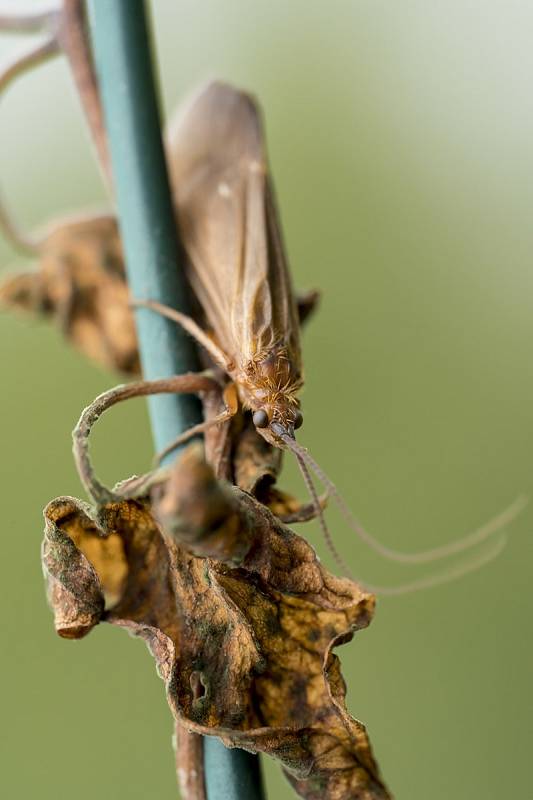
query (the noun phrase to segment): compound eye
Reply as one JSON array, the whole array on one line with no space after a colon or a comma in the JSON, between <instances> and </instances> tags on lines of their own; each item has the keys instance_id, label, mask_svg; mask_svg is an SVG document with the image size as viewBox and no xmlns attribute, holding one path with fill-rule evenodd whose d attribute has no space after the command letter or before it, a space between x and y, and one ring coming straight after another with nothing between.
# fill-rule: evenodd
<instances>
[{"instance_id":1,"label":"compound eye","mask_svg":"<svg viewBox=\"0 0 533 800\"><path fill-rule=\"evenodd\" d=\"M293 426L295 430L300 428L302 426L303 422L303 417L302 413L298 410L295 415Z\"/></svg>"},{"instance_id":2,"label":"compound eye","mask_svg":"<svg viewBox=\"0 0 533 800\"><path fill-rule=\"evenodd\" d=\"M267 413L264 409L260 409L255 411L252 418L254 424L256 428L264 428L268 426L269 422L269 418Z\"/></svg>"}]
</instances>

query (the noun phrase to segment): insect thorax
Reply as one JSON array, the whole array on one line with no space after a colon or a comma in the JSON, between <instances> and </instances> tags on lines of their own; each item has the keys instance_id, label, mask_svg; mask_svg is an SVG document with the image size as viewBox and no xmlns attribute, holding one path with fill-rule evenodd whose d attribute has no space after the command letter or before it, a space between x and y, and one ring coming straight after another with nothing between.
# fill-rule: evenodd
<instances>
[{"instance_id":1,"label":"insect thorax","mask_svg":"<svg viewBox=\"0 0 533 800\"><path fill-rule=\"evenodd\" d=\"M295 369L287 354L286 347L278 350L259 355L245 363L241 369L239 384L239 391L243 404L248 408L254 411L262 408L267 411L270 421L277 420L284 423L290 420L299 406L298 394L302 387L303 383L300 371Z\"/></svg>"}]
</instances>

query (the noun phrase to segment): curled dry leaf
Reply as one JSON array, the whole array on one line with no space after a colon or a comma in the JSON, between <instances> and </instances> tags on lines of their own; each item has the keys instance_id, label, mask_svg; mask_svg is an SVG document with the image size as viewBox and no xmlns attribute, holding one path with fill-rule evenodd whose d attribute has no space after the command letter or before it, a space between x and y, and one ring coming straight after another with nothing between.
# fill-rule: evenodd
<instances>
[{"instance_id":1,"label":"curled dry leaf","mask_svg":"<svg viewBox=\"0 0 533 800\"><path fill-rule=\"evenodd\" d=\"M199 445L191 445L172 468L161 472L150 497L114 501L95 511L74 498L59 498L47 506L43 559L49 597L59 635L71 638L83 636L101 619L144 638L154 656L175 718L189 731L219 736L226 745L267 753L280 760L296 791L304 798L379 800L390 797L380 778L364 726L349 716L345 706L345 686L332 647L350 640L354 632L370 623L375 599L351 581L334 577L320 564L311 545L288 529L266 506L241 489L216 479Z\"/></svg>"},{"instance_id":2,"label":"curled dry leaf","mask_svg":"<svg viewBox=\"0 0 533 800\"><path fill-rule=\"evenodd\" d=\"M53 227L41 246L37 269L13 273L6 278L0 287L0 303L5 306L53 317L66 335L84 354L101 365L129 374L138 374L140 370L136 335L125 277L121 243L116 222L113 217L103 215L59 223Z\"/></svg>"}]
</instances>

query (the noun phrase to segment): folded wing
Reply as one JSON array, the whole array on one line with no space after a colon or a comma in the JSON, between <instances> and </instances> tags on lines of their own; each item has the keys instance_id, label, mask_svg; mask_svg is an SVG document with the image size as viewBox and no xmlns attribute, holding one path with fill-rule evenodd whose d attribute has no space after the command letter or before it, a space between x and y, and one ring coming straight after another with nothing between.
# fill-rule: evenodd
<instances>
[{"instance_id":1,"label":"folded wing","mask_svg":"<svg viewBox=\"0 0 533 800\"><path fill-rule=\"evenodd\" d=\"M171 126L167 144L170 171L181 236L187 253L189 281L217 341L234 362L237 369L244 370L250 362L261 361L271 353L287 350L294 372L301 372L298 317L271 185L268 175L265 143L258 106L250 96L223 83L216 82L208 85L195 95Z\"/></svg>"}]
</instances>

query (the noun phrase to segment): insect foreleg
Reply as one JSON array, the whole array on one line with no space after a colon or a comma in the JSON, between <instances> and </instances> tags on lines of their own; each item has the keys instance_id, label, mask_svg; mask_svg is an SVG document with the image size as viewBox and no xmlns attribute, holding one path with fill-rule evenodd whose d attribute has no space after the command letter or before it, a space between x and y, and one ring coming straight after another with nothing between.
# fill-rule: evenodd
<instances>
[{"instance_id":1,"label":"insect foreleg","mask_svg":"<svg viewBox=\"0 0 533 800\"><path fill-rule=\"evenodd\" d=\"M98 506L118 499L119 495L105 487L96 477L89 455L89 437L92 427L105 411L118 403L131 398L164 393L195 393L221 391L220 384L213 378L210 371L200 373L190 373L165 379L149 381L141 381L118 386L98 396L82 413L73 433L73 447L74 457L80 478L85 488Z\"/></svg>"},{"instance_id":2,"label":"insect foreleg","mask_svg":"<svg viewBox=\"0 0 533 800\"><path fill-rule=\"evenodd\" d=\"M170 307L155 301L134 299L130 302L133 308L145 308L150 309L177 323L195 339L209 354L214 359L215 363L221 367L227 372L231 366L231 360L224 352L192 318Z\"/></svg>"},{"instance_id":3,"label":"insect foreleg","mask_svg":"<svg viewBox=\"0 0 533 800\"><path fill-rule=\"evenodd\" d=\"M164 458L177 447L194 436L201 434L214 426L222 424L230 420L238 412L238 398L235 384L231 383L226 386L223 393L223 398L226 406L225 410L214 417L192 427L179 436L162 451L156 455L155 460L156 465L161 463Z\"/></svg>"},{"instance_id":4,"label":"insect foreleg","mask_svg":"<svg viewBox=\"0 0 533 800\"><path fill-rule=\"evenodd\" d=\"M312 521L316 519L320 516L320 512L314 503L302 503L295 509L285 514L279 514L278 517L280 521L287 525ZM320 502L320 508L323 512L327 504L327 495L323 495L319 498Z\"/></svg>"},{"instance_id":5,"label":"insect foreleg","mask_svg":"<svg viewBox=\"0 0 533 800\"><path fill-rule=\"evenodd\" d=\"M264 497L259 498L274 513L277 518L285 524L289 524L300 523L314 520L318 517L320 512L314 503L303 503L282 491L276 487L270 486L268 490L268 494ZM328 494L324 493L319 499L320 510L322 511L326 508L328 500Z\"/></svg>"}]
</instances>

